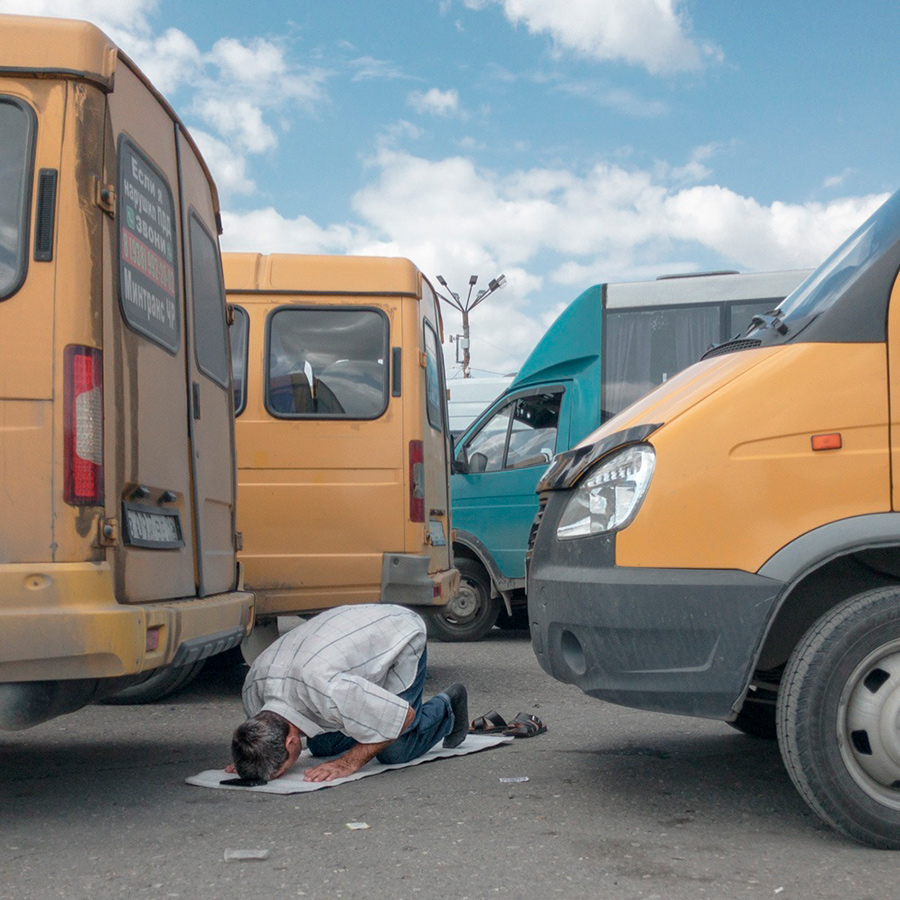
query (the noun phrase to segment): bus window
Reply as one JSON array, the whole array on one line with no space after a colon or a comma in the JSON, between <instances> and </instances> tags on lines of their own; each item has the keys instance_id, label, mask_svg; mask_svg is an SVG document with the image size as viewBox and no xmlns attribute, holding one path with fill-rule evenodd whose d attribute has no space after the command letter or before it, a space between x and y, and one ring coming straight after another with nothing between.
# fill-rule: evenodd
<instances>
[{"instance_id":1,"label":"bus window","mask_svg":"<svg viewBox=\"0 0 900 900\"><path fill-rule=\"evenodd\" d=\"M267 353L266 392L267 409L276 417L371 419L380 417L388 407L388 319L380 310L338 308L286 307L277 310L270 316Z\"/></svg>"},{"instance_id":2,"label":"bus window","mask_svg":"<svg viewBox=\"0 0 900 900\"><path fill-rule=\"evenodd\" d=\"M234 307L234 320L230 328L230 336L234 400L235 415L239 415L244 409L246 405L246 383L249 321L246 311L239 307Z\"/></svg>"},{"instance_id":3,"label":"bus window","mask_svg":"<svg viewBox=\"0 0 900 900\"><path fill-rule=\"evenodd\" d=\"M0 98L0 299L4 299L14 293L23 282L27 265L28 222L33 146L34 122L29 110L11 99Z\"/></svg>"}]
</instances>

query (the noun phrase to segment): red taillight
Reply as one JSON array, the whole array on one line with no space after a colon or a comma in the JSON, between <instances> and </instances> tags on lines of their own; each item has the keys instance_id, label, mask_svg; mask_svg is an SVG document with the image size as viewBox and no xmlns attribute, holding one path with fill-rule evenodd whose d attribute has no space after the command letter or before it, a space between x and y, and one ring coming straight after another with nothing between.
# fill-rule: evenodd
<instances>
[{"instance_id":1,"label":"red taillight","mask_svg":"<svg viewBox=\"0 0 900 900\"><path fill-rule=\"evenodd\" d=\"M103 474L103 411L102 388L102 353L98 349L82 346L68 345L64 352L64 500L71 505L102 505L104 501Z\"/></svg>"},{"instance_id":2,"label":"red taillight","mask_svg":"<svg viewBox=\"0 0 900 900\"><path fill-rule=\"evenodd\" d=\"M425 505L424 478L424 460L423 441L413 441L409 442L409 481L410 503L410 521L424 523L425 519L424 509Z\"/></svg>"}]
</instances>

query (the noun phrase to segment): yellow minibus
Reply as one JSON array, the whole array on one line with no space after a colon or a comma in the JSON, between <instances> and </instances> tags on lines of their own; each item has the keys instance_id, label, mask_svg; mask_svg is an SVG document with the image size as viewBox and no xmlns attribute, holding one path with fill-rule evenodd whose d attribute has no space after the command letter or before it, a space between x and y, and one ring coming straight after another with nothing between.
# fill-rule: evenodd
<instances>
[{"instance_id":1,"label":"yellow minibus","mask_svg":"<svg viewBox=\"0 0 900 900\"><path fill-rule=\"evenodd\" d=\"M23 729L127 687L131 700L153 700L185 682L207 656L240 644L252 625L253 597L240 587L235 528L236 487L228 336L218 240L219 213L215 187L197 148L175 113L135 65L95 26L71 20L0 16L0 456L0 729Z\"/></svg>"},{"instance_id":2,"label":"yellow minibus","mask_svg":"<svg viewBox=\"0 0 900 900\"><path fill-rule=\"evenodd\" d=\"M312 613L340 604L383 601L425 608L442 606L458 587L459 575L452 565L449 496L449 435L442 349L442 323L436 295L426 278L408 259L285 254L225 253L223 259L227 297L235 312L231 331L238 461L240 554L248 588L255 592L260 627L279 615Z\"/></svg>"}]
</instances>

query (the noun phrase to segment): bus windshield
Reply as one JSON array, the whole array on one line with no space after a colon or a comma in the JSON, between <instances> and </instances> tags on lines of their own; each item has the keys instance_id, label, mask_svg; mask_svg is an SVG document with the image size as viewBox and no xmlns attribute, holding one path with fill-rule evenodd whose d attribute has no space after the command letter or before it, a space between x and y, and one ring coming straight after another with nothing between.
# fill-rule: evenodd
<instances>
[{"instance_id":1,"label":"bus windshield","mask_svg":"<svg viewBox=\"0 0 900 900\"><path fill-rule=\"evenodd\" d=\"M775 327L790 338L835 304L882 256L884 251L900 239L900 191L892 196L780 305L774 317ZM751 331L771 325L770 317L757 320Z\"/></svg>"}]
</instances>

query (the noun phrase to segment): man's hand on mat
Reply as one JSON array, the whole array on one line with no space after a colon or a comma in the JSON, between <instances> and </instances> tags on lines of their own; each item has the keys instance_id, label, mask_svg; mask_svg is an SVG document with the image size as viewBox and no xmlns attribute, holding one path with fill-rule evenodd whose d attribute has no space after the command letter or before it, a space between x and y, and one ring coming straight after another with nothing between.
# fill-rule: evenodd
<instances>
[{"instance_id":1,"label":"man's hand on mat","mask_svg":"<svg viewBox=\"0 0 900 900\"><path fill-rule=\"evenodd\" d=\"M386 741L372 744L359 743L342 756L307 769L304 773L304 780L314 782L330 781L352 775L360 769L393 741Z\"/></svg>"}]
</instances>

